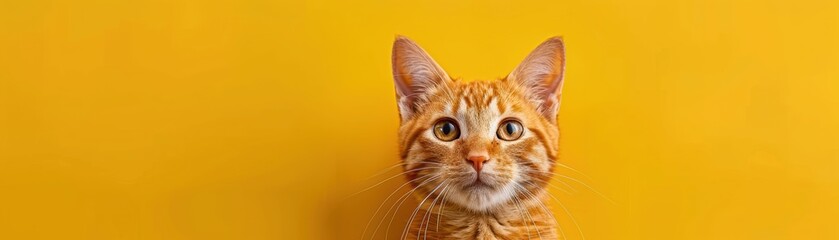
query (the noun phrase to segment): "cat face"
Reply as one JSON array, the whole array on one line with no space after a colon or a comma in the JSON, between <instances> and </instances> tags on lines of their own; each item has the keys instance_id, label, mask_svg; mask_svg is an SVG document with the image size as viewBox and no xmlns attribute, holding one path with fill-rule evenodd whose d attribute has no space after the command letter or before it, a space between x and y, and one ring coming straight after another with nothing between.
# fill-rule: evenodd
<instances>
[{"instance_id":1,"label":"cat face","mask_svg":"<svg viewBox=\"0 0 839 240\"><path fill-rule=\"evenodd\" d=\"M443 69L422 49L408 38L397 37L393 50L393 72L401 121L400 132L400 154L403 161L405 174L420 196L430 200L440 198L469 210L487 212L507 205L516 199L527 199L543 190L550 178L558 150L558 131L555 124L564 69L564 48L561 38L552 38L541 44L506 78L494 81L463 82L450 79Z\"/></svg>"}]
</instances>

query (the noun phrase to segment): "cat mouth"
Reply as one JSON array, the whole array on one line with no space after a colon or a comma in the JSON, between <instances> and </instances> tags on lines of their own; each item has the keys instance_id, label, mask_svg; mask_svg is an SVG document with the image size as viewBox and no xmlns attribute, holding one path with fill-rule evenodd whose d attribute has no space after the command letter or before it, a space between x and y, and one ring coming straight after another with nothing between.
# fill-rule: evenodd
<instances>
[{"instance_id":1,"label":"cat mouth","mask_svg":"<svg viewBox=\"0 0 839 240\"><path fill-rule=\"evenodd\" d=\"M454 191L450 198L459 205L472 210L484 212L499 206L505 203L511 198L510 193L513 193L512 185L494 181L488 181L483 179L479 180L475 179L471 179L460 182L459 191Z\"/></svg>"},{"instance_id":2,"label":"cat mouth","mask_svg":"<svg viewBox=\"0 0 839 240\"><path fill-rule=\"evenodd\" d=\"M494 187L483 181L479 178L474 181L468 184L463 187L464 189L473 190L487 190L494 189Z\"/></svg>"}]
</instances>

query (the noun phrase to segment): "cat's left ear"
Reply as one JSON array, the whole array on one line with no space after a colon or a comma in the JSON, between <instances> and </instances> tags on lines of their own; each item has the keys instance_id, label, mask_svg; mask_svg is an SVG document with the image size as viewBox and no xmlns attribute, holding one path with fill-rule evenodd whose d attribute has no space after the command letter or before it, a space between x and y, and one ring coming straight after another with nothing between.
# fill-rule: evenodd
<instances>
[{"instance_id":1,"label":"cat's left ear","mask_svg":"<svg viewBox=\"0 0 839 240\"><path fill-rule=\"evenodd\" d=\"M560 103L563 81L565 70L565 53L563 41L561 37L552 37L541 44L526 57L515 70L507 76L506 81L513 81L519 86L523 87L522 91L531 102L548 120L555 123Z\"/></svg>"},{"instance_id":2,"label":"cat's left ear","mask_svg":"<svg viewBox=\"0 0 839 240\"><path fill-rule=\"evenodd\" d=\"M394 42L392 52L392 61L393 75L397 96L397 103L402 121L406 121L412 117L429 102L428 97L445 86L451 79L443 69L417 44L404 36L397 36Z\"/></svg>"}]
</instances>

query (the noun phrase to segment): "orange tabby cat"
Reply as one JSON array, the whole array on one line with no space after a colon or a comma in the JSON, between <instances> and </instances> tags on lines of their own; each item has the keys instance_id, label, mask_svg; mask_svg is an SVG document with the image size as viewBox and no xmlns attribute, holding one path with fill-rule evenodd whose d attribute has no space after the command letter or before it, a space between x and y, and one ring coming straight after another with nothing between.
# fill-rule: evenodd
<instances>
[{"instance_id":1,"label":"orange tabby cat","mask_svg":"<svg viewBox=\"0 0 839 240\"><path fill-rule=\"evenodd\" d=\"M563 41L557 37L551 38L540 45L506 78L494 81L464 82L452 79L421 47L405 37L397 37L394 43L392 61L401 125L399 131L401 156L409 183L413 185L420 204L413 212L402 238L418 239L558 239L556 222L545 204L546 186L551 177L557 156L559 134L556 123L563 79L565 62Z\"/></svg>"}]
</instances>

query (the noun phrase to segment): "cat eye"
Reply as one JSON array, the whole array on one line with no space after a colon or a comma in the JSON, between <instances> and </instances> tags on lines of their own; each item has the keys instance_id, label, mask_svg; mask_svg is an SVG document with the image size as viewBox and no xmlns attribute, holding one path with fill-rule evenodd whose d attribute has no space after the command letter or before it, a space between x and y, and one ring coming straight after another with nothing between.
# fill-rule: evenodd
<instances>
[{"instance_id":1,"label":"cat eye","mask_svg":"<svg viewBox=\"0 0 839 240\"><path fill-rule=\"evenodd\" d=\"M516 140L520 138L523 134L524 129L522 125L519 121L515 120L506 120L500 124L497 133L498 138L503 140L510 141Z\"/></svg>"},{"instance_id":2,"label":"cat eye","mask_svg":"<svg viewBox=\"0 0 839 240\"><path fill-rule=\"evenodd\" d=\"M453 120L449 119L443 119L435 123L433 130L435 136L439 139L443 141L452 141L460 137L460 132L458 126Z\"/></svg>"}]
</instances>

